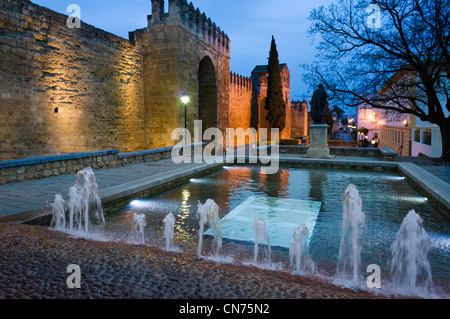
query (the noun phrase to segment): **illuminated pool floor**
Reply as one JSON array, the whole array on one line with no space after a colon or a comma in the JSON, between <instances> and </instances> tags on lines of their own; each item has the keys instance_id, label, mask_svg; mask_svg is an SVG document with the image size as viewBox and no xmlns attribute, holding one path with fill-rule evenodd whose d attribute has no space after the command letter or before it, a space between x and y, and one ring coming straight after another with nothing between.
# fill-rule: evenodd
<instances>
[{"instance_id":1,"label":"illuminated pool floor","mask_svg":"<svg viewBox=\"0 0 450 319\"><path fill-rule=\"evenodd\" d=\"M253 227L255 218L265 218L266 226L269 235L271 246L289 248L292 242L293 235L296 228L300 225L305 224L308 228L311 237L313 232L320 209L322 203L312 201L255 196L251 196L219 221L223 238L241 241L249 241L254 242L254 232ZM213 235L209 229L204 235Z\"/></svg>"}]
</instances>

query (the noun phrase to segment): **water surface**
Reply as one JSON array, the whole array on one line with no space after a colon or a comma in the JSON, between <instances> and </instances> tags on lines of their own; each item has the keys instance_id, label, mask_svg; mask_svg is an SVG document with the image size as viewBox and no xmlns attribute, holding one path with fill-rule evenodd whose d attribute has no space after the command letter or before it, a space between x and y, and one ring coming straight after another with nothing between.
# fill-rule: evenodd
<instances>
[{"instance_id":1,"label":"water surface","mask_svg":"<svg viewBox=\"0 0 450 319\"><path fill-rule=\"evenodd\" d=\"M424 197L411 187L404 177L391 173L382 173L370 171L358 171L305 168L281 168L276 175L262 175L258 167L226 167L225 169L203 178L190 180L190 183L173 189L147 199L138 199L113 208L106 208L106 223L111 231L126 234L129 230L134 212L146 214L147 225L146 236L150 244L163 245L163 220L170 211L176 217L175 232L175 243L197 247L198 233L197 202L204 202L211 197L220 207L219 213L222 218L251 196L261 196L322 202L310 244L310 253L317 265L320 273L326 276L333 276L336 271L342 227L342 196L349 184L355 184L362 199L363 211L366 215L366 222L362 234L362 256L361 271L364 272L369 264L378 264L382 271L382 282L390 279L388 260L390 256L390 248L404 218L410 210L414 209L423 219L423 224L434 245L429 255L434 285L440 290L449 291L450 221ZM251 260L252 245L225 241L223 252L237 259ZM275 252L275 260L288 267L288 251L280 249ZM361 277L368 276L362 272Z\"/></svg>"}]
</instances>

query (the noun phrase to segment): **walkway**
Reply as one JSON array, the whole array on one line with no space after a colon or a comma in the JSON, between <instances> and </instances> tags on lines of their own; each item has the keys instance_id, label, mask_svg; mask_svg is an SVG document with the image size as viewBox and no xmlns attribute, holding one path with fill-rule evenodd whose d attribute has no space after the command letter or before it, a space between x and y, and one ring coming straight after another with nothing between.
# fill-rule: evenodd
<instances>
[{"instance_id":1,"label":"walkway","mask_svg":"<svg viewBox=\"0 0 450 319\"><path fill-rule=\"evenodd\" d=\"M355 141L353 137L350 133L341 133L338 137L338 139L342 139L345 142L353 142Z\"/></svg>"},{"instance_id":2,"label":"walkway","mask_svg":"<svg viewBox=\"0 0 450 319\"><path fill-rule=\"evenodd\" d=\"M170 159L152 162L100 170L96 170L95 175L99 188L99 195L103 202L114 200L129 195L137 193L143 190L163 184L215 166L206 164L176 164ZM68 174L36 180L29 180L18 183L0 185L0 217L28 211L48 210L53 202L56 194L62 194L66 200L68 197L69 188L75 183L75 174Z\"/></svg>"},{"instance_id":3,"label":"walkway","mask_svg":"<svg viewBox=\"0 0 450 319\"><path fill-rule=\"evenodd\" d=\"M414 164L422 168L440 179L449 184L450 184L450 166L445 166L445 163L440 166L433 166L435 162L431 159L424 157L398 157L398 161L401 162L409 162Z\"/></svg>"}]
</instances>

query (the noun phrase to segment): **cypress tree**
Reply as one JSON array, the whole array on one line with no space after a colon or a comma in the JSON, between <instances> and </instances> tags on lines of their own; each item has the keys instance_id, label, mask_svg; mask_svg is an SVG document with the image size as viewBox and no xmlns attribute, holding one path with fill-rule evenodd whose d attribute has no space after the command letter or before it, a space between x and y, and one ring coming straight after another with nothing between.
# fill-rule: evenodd
<instances>
[{"instance_id":1,"label":"cypress tree","mask_svg":"<svg viewBox=\"0 0 450 319\"><path fill-rule=\"evenodd\" d=\"M286 123L286 105L284 100L282 86L281 77L281 73L278 54L276 45L274 37L272 35L272 40L269 59L268 68L268 82L267 97L265 105L265 108L268 112L266 118L271 128L279 128L280 132L284 130Z\"/></svg>"}]
</instances>

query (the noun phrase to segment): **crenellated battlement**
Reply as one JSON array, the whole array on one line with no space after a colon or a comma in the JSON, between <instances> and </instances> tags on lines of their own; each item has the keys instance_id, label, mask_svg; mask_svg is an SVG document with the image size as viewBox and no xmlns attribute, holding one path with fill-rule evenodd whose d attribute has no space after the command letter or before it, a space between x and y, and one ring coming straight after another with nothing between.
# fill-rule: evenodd
<instances>
[{"instance_id":1,"label":"crenellated battlement","mask_svg":"<svg viewBox=\"0 0 450 319\"><path fill-rule=\"evenodd\" d=\"M152 14L148 16L148 27L167 24L178 24L185 27L198 36L202 40L209 45L214 47L220 51L229 53L230 49L230 39L214 22L197 8L195 8L192 2L189 3L185 0L169 0L169 12L165 14L164 9L165 0L151 0L152 4Z\"/></svg>"},{"instance_id":2,"label":"crenellated battlement","mask_svg":"<svg viewBox=\"0 0 450 319\"><path fill-rule=\"evenodd\" d=\"M230 84L232 84L234 86L241 87L248 90L252 90L252 82L251 78L243 76L240 75L233 72L230 72Z\"/></svg>"},{"instance_id":3,"label":"crenellated battlement","mask_svg":"<svg viewBox=\"0 0 450 319\"><path fill-rule=\"evenodd\" d=\"M301 108L306 107L306 111L308 108L308 102L305 100L302 101L298 100L296 101L292 100L291 103L291 107L295 109L297 108L299 109L303 109Z\"/></svg>"}]
</instances>

